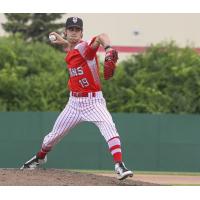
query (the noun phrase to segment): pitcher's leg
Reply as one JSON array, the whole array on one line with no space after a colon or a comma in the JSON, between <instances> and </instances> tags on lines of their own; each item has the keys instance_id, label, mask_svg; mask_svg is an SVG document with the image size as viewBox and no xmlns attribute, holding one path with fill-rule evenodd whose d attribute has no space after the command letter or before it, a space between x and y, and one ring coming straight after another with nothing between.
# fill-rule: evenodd
<instances>
[{"instance_id":1,"label":"pitcher's leg","mask_svg":"<svg viewBox=\"0 0 200 200\"><path fill-rule=\"evenodd\" d=\"M122 160L122 156L121 143L120 138L114 123L111 115L107 109L105 102L106 101L96 100L98 101L94 104L94 108L92 112L89 120L93 121L98 127L101 133L104 137L108 145L110 151L113 157L113 158L115 165L115 170L118 176L119 181L128 177L132 177L133 176L133 172L127 169L124 164Z\"/></svg>"},{"instance_id":2,"label":"pitcher's leg","mask_svg":"<svg viewBox=\"0 0 200 200\"><path fill-rule=\"evenodd\" d=\"M75 127L81 121L81 117L79 111L74 109L71 107L67 105L63 111L61 112L56 121L51 132L47 135L45 136L43 141L42 146L41 152L43 151L47 152L49 151L69 132L71 128Z\"/></svg>"},{"instance_id":3,"label":"pitcher's leg","mask_svg":"<svg viewBox=\"0 0 200 200\"><path fill-rule=\"evenodd\" d=\"M87 120L93 122L99 129L101 133L105 139L108 144L109 148L110 151L113 156L114 161L115 163L120 162L122 161L122 157L121 146L120 138L114 123L111 115L107 109L105 103L105 102L102 98L101 100L97 100L95 103L92 112L88 111L86 116Z\"/></svg>"},{"instance_id":4,"label":"pitcher's leg","mask_svg":"<svg viewBox=\"0 0 200 200\"><path fill-rule=\"evenodd\" d=\"M76 110L67 105L63 111L61 112L56 121L51 132L47 135L45 137L43 141L41 150L33 157L22 166L21 169L27 168L30 169L34 169L38 167L41 164L45 163L47 160L47 154L63 137L65 135L69 132L69 130L75 126L81 121L81 117L79 112Z\"/></svg>"},{"instance_id":5,"label":"pitcher's leg","mask_svg":"<svg viewBox=\"0 0 200 200\"><path fill-rule=\"evenodd\" d=\"M99 129L101 133L105 139L108 145L110 153L111 153L113 157L113 161L116 163L118 162L122 162L122 157L121 144L120 137L116 129L117 128L112 128L115 126L111 123L105 122L94 122Z\"/></svg>"}]
</instances>

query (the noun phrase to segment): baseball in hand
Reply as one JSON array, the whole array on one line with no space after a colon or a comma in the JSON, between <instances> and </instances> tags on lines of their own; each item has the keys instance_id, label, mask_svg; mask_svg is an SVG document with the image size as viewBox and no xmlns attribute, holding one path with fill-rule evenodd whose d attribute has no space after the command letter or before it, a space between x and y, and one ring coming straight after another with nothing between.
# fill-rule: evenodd
<instances>
[{"instance_id":1,"label":"baseball in hand","mask_svg":"<svg viewBox=\"0 0 200 200\"><path fill-rule=\"evenodd\" d=\"M52 34L50 35L49 36L50 41L55 41L57 39L55 35Z\"/></svg>"}]
</instances>

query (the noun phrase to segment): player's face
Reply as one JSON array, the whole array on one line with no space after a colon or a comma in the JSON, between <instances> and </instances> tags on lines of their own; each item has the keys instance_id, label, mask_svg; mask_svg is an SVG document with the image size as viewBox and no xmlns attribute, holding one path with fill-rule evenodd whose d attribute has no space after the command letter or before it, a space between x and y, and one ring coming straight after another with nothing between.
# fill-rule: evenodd
<instances>
[{"instance_id":1,"label":"player's face","mask_svg":"<svg viewBox=\"0 0 200 200\"><path fill-rule=\"evenodd\" d=\"M82 30L80 28L76 27L73 27L66 29L65 33L67 36L67 40L72 43L76 43L80 41L82 37Z\"/></svg>"}]
</instances>

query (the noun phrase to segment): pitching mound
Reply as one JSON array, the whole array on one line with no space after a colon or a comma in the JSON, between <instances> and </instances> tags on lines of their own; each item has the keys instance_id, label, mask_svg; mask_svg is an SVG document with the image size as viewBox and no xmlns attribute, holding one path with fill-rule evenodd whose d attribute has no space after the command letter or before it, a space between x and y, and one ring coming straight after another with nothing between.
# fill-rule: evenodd
<instances>
[{"instance_id":1,"label":"pitching mound","mask_svg":"<svg viewBox=\"0 0 200 200\"><path fill-rule=\"evenodd\" d=\"M120 181L115 178L105 176L86 173L75 172L59 169L44 169L30 170L8 169L0 169L0 185L3 186L139 186L156 185L156 184L139 181L134 181L134 179L125 179L127 180Z\"/></svg>"}]
</instances>

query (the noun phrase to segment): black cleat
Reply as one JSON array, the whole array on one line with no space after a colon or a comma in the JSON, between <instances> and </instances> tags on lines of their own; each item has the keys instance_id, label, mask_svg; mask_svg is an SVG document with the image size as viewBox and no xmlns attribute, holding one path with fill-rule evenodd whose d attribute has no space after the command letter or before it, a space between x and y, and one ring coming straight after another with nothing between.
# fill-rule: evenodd
<instances>
[{"instance_id":1,"label":"black cleat","mask_svg":"<svg viewBox=\"0 0 200 200\"><path fill-rule=\"evenodd\" d=\"M119 163L116 163L115 166L115 170L118 175L118 179L121 180L126 179L128 177L133 177L133 172L127 169L124 164L123 162Z\"/></svg>"},{"instance_id":2,"label":"black cleat","mask_svg":"<svg viewBox=\"0 0 200 200\"><path fill-rule=\"evenodd\" d=\"M32 169L30 170L38 168L39 166L47 162L47 157L46 155L44 159L39 159L36 154L35 156L25 163L20 169Z\"/></svg>"}]
</instances>

